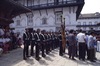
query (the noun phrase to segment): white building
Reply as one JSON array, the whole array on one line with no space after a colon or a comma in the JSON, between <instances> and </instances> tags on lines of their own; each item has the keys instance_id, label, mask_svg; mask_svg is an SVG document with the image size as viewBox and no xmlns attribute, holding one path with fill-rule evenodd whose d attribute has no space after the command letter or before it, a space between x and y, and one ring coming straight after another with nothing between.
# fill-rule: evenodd
<instances>
[{"instance_id":1,"label":"white building","mask_svg":"<svg viewBox=\"0 0 100 66\"><path fill-rule=\"evenodd\" d=\"M42 30L44 29L48 31L56 31L60 30L61 20L61 16L62 14L64 19L65 17L65 25L67 30L73 29L77 29L76 27L77 23L76 21L82 9L84 4L84 0L15 0L27 6L32 9L32 12L28 13L22 14L14 18L13 17L14 23L13 22L10 26L11 28L15 28L15 31L18 32L23 33L26 27L37 29L38 29L38 28Z\"/></svg>"},{"instance_id":2,"label":"white building","mask_svg":"<svg viewBox=\"0 0 100 66\"><path fill-rule=\"evenodd\" d=\"M100 25L97 24L100 24L100 13L96 12L96 13L85 14L81 14L78 19L77 22L77 29L90 30L92 28L95 30L100 30Z\"/></svg>"}]
</instances>

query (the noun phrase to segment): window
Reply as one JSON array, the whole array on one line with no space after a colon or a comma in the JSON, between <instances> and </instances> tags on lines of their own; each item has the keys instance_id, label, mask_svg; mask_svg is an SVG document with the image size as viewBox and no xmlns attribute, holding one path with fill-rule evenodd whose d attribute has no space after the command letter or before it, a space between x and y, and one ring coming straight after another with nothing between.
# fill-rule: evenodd
<instances>
[{"instance_id":1,"label":"window","mask_svg":"<svg viewBox=\"0 0 100 66\"><path fill-rule=\"evenodd\" d=\"M78 25L81 25L81 22L78 22Z\"/></svg>"},{"instance_id":2,"label":"window","mask_svg":"<svg viewBox=\"0 0 100 66\"><path fill-rule=\"evenodd\" d=\"M71 7L69 7L69 13L71 13Z\"/></svg>"},{"instance_id":3,"label":"window","mask_svg":"<svg viewBox=\"0 0 100 66\"><path fill-rule=\"evenodd\" d=\"M28 26L32 26L33 24L33 18L32 14L29 14L27 18L27 24Z\"/></svg>"},{"instance_id":4,"label":"window","mask_svg":"<svg viewBox=\"0 0 100 66\"><path fill-rule=\"evenodd\" d=\"M45 24L47 24L47 18L43 17L45 18L42 18L42 22L43 26Z\"/></svg>"},{"instance_id":5,"label":"window","mask_svg":"<svg viewBox=\"0 0 100 66\"><path fill-rule=\"evenodd\" d=\"M92 25L92 22L89 22L89 25Z\"/></svg>"},{"instance_id":6,"label":"window","mask_svg":"<svg viewBox=\"0 0 100 66\"><path fill-rule=\"evenodd\" d=\"M99 23L97 22L93 23L96 25Z\"/></svg>"},{"instance_id":7,"label":"window","mask_svg":"<svg viewBox=\"0 0 100 66\"><path fill-rule=\"evenodd\" d=\"M83 22L83 25L86 25L86 22Z\"/></svg>"},{"instance_id":8,"label":"window","mask_svg":"<svg viewBox=\"0 0 100 66\"><path fill-rule=\"evenodd\" d=\"M79 30L82 28L80 27L76 28Z\"/></svg>"},{"instance_id":9,"label":"window","mask_svg":"<svg viewBox=\"0 0 100 66\"><path fill-rule=\"evenodd\" d=\"M17 26L20 26L21 25L20 20L17 20L16 23Z\"/></svg>"},{"instance_id":10,"label":"window","mask_svg":"<svg viewBox=\"0 0 100 66\"><path fill-rule=\"evenodd\" d=\"M61 18L62 12L60 11L61 12L57 12L55 13L56 21L55 19L56 23L57 24L61 24Z\"/></svg>"},{"instance_id":11,"label":"window","mask_svg":"<svg viewBox=\"0 0 100 66\"><path fill-rule=\"evenodd\" d=\"M83 27L83 30L86 30L86 27Z\"/></svg>"},{"instance_id":12,"label":"window","mask_svg":"<svg viewBox=\"0 0 100 66\"><path fill-rule=\"evenodd\" d=\"M98 30L98 27L95 27L95 30Z\"/></svg>"}]
</instances>

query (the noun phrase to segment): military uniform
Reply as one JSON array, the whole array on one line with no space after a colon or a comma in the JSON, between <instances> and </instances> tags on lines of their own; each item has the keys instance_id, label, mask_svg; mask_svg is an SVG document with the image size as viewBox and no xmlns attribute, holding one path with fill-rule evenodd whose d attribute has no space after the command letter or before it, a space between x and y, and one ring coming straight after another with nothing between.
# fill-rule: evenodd
<instances>
[{"instance_id":1,"label":"military uniform","mask_svg":"<svg viewBox=\"0 0 100 66\"><path fill-rule=\"evenodd\" d=\"M59 54L61 56L63 56L63 52L62 41L62 37L60 33L59 35L59 47L60 45Z\"/></svg>"},{"instance_id":2,"label":"military uniform","mask_svg":"<svg viewBox=\"0 0 100 66\"><path fill-rule=\"evenodd\" d=\"M48 50L50 53L51 49L51 36L52 35L48 34Z\"/></svg>"},{"instance_id":3,"label":"military uniform","mask_svg":"<svg viewBox=\"0 0 100 66\"><path fill-rule=\"evenodd\" d=\"M35 50L36 54L36 60L39 60L40 59L39 55L40 51L40 34L39 33L35 33L34 37L36 42L35 46L36 44L36 52Z\"/></svg>"},{"instance_id":4,"label":"military uniform","mask_svg":"<svg viewBox=\"0 0 100 66\"><path fill-rule=\"evenodd\" d=\"M48 34L43 35L45 36L45 38L46 42L45 42L46 54L50 53L49 52L49 38Z\"/></svg>"},{"instance_id":5,"label":"military uniform","mask_svg":"<svg viewBox=\"0 0 100 66\"><path fill-rule=\"evenodd\" d=\"M31 34L31 39L30 37L31 43L31 54L29 55L34 56L34 51L35 41L35 37L33 31Z\"/></svg>"},{"instance_id":6,"label":"military uniform","mask_svg":"<svg viewBox=\"0 0 100 66\"><path fill-rule=\"evenodd\" d=\"M44 52L45 46L45 40L46 42L44 34L40 34L40 38L41 44L42 56L43 57L45 57L46 56Z\"/></svg>"},{"instance_id":7,"label":"military uniform","mask_svg":"<svg viewBox=\"0 0 100 66\"><path fill-rule=\"evenodd\" d=\"M29 33L27 32L26 31L23 35L24 46L23 53L23 59L27 60L26 59L28 56L29 58L29 42L30 44L29 39Z\"/></svg>"}]
</instances>

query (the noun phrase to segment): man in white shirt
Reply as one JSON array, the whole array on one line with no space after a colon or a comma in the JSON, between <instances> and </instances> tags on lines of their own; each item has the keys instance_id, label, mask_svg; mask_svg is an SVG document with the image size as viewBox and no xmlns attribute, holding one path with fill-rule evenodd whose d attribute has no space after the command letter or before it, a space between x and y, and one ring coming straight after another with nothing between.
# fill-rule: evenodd
<instances>
[{"instance_id":1,"label":"man in white shirt","mask_svg":"<svg viewBox=\"0 0 100 66\"><path fill-rule=\"evenodd\" d=\"M84 62L85 60L86 48L86 44L85 37L86 37L84 33L83 34L81 28L79 31L79 35L78 33L77 36L79 47L79 58L81 61L81 58Z\"/></svg>"}]
</instances>

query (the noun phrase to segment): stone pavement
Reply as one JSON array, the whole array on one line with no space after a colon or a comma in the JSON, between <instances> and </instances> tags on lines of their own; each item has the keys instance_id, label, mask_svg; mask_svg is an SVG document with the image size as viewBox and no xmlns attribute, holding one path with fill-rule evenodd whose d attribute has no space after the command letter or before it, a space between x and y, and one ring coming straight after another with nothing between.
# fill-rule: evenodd
<instances>
[{"instance_id":1,"label":"stone pavement","mask_svg":"<svg viewBox=\"0 0 100 66\"><path fill-rule=\"evenodd\" d=\"M97 62L92 63L86 60L87 61L81 61L76 58L76 60L74 61L68 58L67 51L66 49L66 53L63 57L59 56L58 52L60 51L58 49L54 50L48 55L47 54L46 58L41 58L41 60L39 61L37 61L33 58L35 57L31 57L25 61L26 60L23 60L22 54L22 50L24 49L20 48L17 48L19 49L14 50L7 54L4 54L4 55L0 57L0 66L100 66L100 53L97 52L97 60L98 58Z\"/></svg>"}]
</instances>

